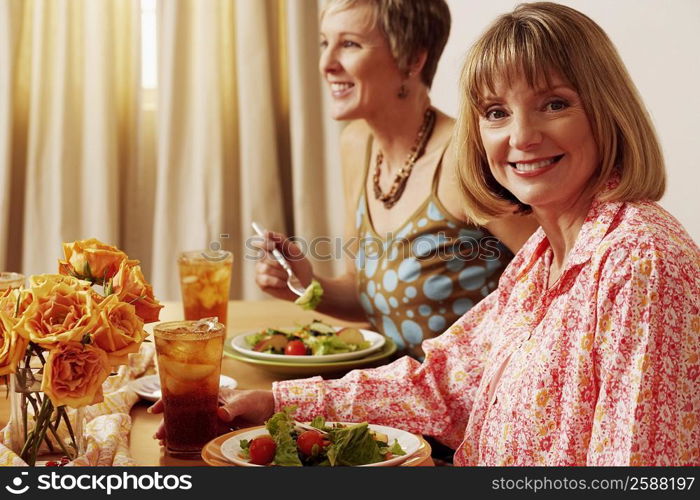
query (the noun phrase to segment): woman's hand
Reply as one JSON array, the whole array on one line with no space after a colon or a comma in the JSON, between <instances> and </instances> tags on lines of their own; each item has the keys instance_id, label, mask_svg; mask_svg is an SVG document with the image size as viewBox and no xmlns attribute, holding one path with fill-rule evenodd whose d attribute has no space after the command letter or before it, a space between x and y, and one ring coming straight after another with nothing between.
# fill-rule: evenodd
<instances>
[{"instance_id":1,"label":"woman's hand","mask_svg":"<svg viewBox=\"0 0 700 500\"><path fill-rule=\"evenodd\" d=\"M312 266L297 244L282 234L266 231L263 238L257 238L252 241L253 246L264 251L264 256L256 265L256 282L263 291L279 299L291 301L297 300L298 296L289 290L286 283L288 277L282 266L273 258L271 251L276 248L281 252L304 287L308 286L314 278L319 281L323 289L323 299L316 309L319 312L340 318L349 321L366 321L365 311L360 304L357 289L356 278L354 272L348 272L344 275L336 278L322 278L314 275ZM354 261L350 260L348 268L354 271Z\"/></svg>"},{"instance_id":2,"label":"woman's hand","mask_svg":"<svg viewBox=\"0 0 700 500\"><path fill-rule=\"evenodd\" d=\"M271 391L259 390L238 390L230 388L221 388L219 395L219 406L217 413L220 422L218 433L222 434L228 432L235 427L247 427L261 425L274 414L274 399ZM158 439L162 445L165 438L165 431L163 421L161 421L158 428L153 436L154 439ZM161 398L148 409L149 413L158 414L163 412L163 403Z\"/></svg>"},{"instance_id":3,"label":"woman's hand","mask_svg":"<svg viewBox=\"0 0 700 500\"><path fill-rule=\"evenodd\" d=\"M218 418L232 427L247 427L261 425L274 414L274 398L272 392L267 390L237 390L229 388L225 394L222 388L220 395L220 400L223 404L218 408Z\"/></svg>"},{"instance_id":4,"label":"woman's hand","mask_svg":"<svg viewBox=\"0 0 700 500\"><path fill-rule=\"evenodd\" d=\"M277 298L290 301L296 300L297 296L287 288L287 274L280 264L275 260L271 253L273 249L277 248L289 263L293 271L304 286L309 286L313 277L313 269L311 263L306 258L299 247L291 240L282 234L266 231L262 240L258 239L253 241L253 245L265 252L264 257L256 263L256 282L263 291Z\"/></svg>"}]
</instances>

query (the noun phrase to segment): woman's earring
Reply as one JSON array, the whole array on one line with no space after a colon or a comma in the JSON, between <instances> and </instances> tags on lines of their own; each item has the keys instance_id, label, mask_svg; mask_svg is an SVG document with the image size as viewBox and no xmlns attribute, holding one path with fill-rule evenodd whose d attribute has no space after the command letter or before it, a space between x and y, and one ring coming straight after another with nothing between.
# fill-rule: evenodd
<instances>
[{"instance_id":1,"label":"woman's earring","mask_svg":"<svg viewBox=\"0 0 700 500\"><path fill-rule=\"evenodd\" d=\"M406 86L406 81L404 80L401 85L399 91L397 95L400 99L404 99L408 96L409 92L408 88ZM414 75L414 71L409 71L407 74L407 79L409 79Z\"/></svg>"},{"instance_id":2,"label":"woman's earring","mask_svg":"<svg viewBox=\"0 0 700 500\"><path fill-rule=\"evenodd\" d=\"M406 87L405 83L402 83L399 90L398 95L397 93L398 98L403 99L405 99L408 95L409 93L407 88Z\"/></svg>"}]
</instances>

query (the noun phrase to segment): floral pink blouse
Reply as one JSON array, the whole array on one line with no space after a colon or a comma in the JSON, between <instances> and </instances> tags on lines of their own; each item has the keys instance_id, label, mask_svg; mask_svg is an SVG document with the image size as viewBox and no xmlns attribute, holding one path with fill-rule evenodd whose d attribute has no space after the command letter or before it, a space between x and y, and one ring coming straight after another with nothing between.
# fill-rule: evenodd
<instances>
[{"instance_id":1,"label":"floral pink blouse","mask_svg":"<svg viewBox=\"0 0 700 500\"><path fill-rule=\"evenodd\" d=\"M461 318L444 334L423 344L427 359L421 364L407 356L377 369L355 370L339 380L323 381L320 377L274 383L275 408L298 404L297 419L309 419L319 414L340 421L369 421L434 436L456 449L455 465L700 465L700 250L677 220L655 203L594 202L559 280L549 290L546 286L552 251L541 228L531 237L502 275L498 289Z\"/></svg>"}]
</instances>

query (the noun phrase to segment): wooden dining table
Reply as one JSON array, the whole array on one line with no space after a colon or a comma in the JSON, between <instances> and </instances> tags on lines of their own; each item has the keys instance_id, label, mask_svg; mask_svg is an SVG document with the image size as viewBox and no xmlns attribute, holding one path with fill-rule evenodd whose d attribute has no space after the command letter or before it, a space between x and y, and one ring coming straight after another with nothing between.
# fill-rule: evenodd
<instances>
[{"instance_id":1,"label":"wooden dining table","mask_svg":"<svg viewBox=\"0 0 700 500\"><path fill-rule=\"evenodd\" d=\"M315 318L339 326L367 327L365 324L342 321L313 311L305 311L293 303L276 300L229 302L228 313L227 338L232 337L245 331L307 323ZM162 416L148 413L147 409L153 404L140 399L131 409L132 426L130 438L130 452L137 464L145 466L185 466L208 465L202 460L184 460L169 456L163 447L152 437L160 423ZM238 389L270 389L273 382L286 377L262 367L223 356L221 373L236 379ZM183 320L183 310L180 302L164 302L165 306L160 315L160 321ZM0 428L4 426L9 418L9 403L7 398L0 398ZM433 465L430 457L422 465ZM323 377L343 376L341 372Z\"/></svg>"}]
</instances>

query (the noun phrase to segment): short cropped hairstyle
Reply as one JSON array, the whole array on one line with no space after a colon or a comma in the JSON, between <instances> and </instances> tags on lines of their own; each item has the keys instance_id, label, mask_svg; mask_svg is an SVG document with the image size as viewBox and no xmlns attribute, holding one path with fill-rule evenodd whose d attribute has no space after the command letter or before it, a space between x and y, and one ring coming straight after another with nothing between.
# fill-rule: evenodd
<instances>
[{"instance_id":1,"label":"short cropped hairstyle","mask_svg":"<svg viewBox=\"0 0 700 500\"><path fill-rule=\"evenodd\" d=\"M458 146L459 176L460 184L467 203L466 209L473 220L482 222L493 216L513 212L513 204L517 205L520 212L527 213L531 207L521 203L492 177L481 138L479 126L482 98L488 90L494 93L495 81L501 78L508 82L523 76L531 87L549 83L553 72L567 80L580 96L589 120L601 162L587 189L594 194L600 193L612 176L619 175L620 183L610 191L600 195L600 199L611 201L659 200L665 191L665 169L661 149L648 113L616 49L601 27L585 15L569 7L548 2L518 5L513 12L500 16L482 35L471 48L461 74L461 105L455 133Z\"/></svg>"},{"instance_id":2,"label":"short cropped hairstyle","mask_svg":"<svg viewBox=\"0 0 700 500\"><path fill-rule=\"evenodd\" d=\"M377 24L387 39L393 56L401 72L407 75L408 69L422 51L426 51L427 55L425 64L421 72L421 80L429 89L432 84L437 67L449 35L451 23L450 12L445 0L328 0L321 13L321 17L330 11L345 10L364 3L372 7L374 17L373 22Z\"/></svg>"}]
</instances>

